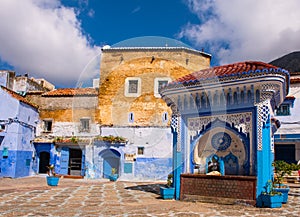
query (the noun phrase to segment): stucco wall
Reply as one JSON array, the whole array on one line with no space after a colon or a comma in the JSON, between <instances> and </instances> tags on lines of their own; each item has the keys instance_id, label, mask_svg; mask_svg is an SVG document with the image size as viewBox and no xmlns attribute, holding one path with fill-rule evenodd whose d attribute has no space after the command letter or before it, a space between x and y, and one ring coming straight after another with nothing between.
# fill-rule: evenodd
<instances>
[{"instance_id":1,"label":"stucco wall","mask_svg":"<svg viewBox=\"0 0 300 217\"><path fill-rule=\"evenodd\" d=\"M275 139L275 145L278 144L295 144L295 160L298 161L300 160L300 144L299 140L300 136L300 115L299 111L300 105L300 83L292 83L289 90L289 96L294 96L295 98L293 105L293 106L290 107L290 114L292 115L282 116L276 116L277 119L280 120L281 124L280 128L278 130L275 134L277 136L281 135L281 139L277 142L277 139Z\"/></svg>"},{"instance_id":2,"label":"stucco wall","mask_svg":"<svg viewBox=\"0 0 300 217\"><path fill-rule=\"evenodd\" d=\"M0 92L0 100L5 102L5 106L0 106L0 119L6 121L1 123L5 125L5 130L0 133L4 138L0 147L0 166L1 168L0 177L11 177L15 178L18 177L27 176L32 173L32 156L33 148L32 141L34 138L34 132L38 118L38 113L37 109L30 106L19 101L12 97L1 89ZM4 152L5 148L7 151L7 156Z\"/></svg>"}]
</instances>

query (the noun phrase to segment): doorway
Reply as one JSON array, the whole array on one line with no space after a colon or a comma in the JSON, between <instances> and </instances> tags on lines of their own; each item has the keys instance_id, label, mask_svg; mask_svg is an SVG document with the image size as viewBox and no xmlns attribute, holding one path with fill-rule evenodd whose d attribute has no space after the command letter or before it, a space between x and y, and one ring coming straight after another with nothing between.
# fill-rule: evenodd
<instances>
[{"instance_id":1,"label":"doorway","mask_svg":"<svg viewBox=\"0 0 300 217\"><path fill-rule=\"evenodd\" d=\"M295 158L295 145L293 144L275 144L275 160L282 160L288 163L297 163L296 159Z\"/></svg>"},{"instance_id":2,"label":"doorway","mask_svg":"<svg viewBox=\"0 0 300 217\"><path fill-rule=\"evenodd\" d=\"M103 159L103 178L108 178L111 174L112 168L115 168L116 170L116 174L119 174L120 160L120 156L121 156L119 152L115 150L111 149L109 149L102 152L101 156Z\"/></svg>"},{"instance_id":3,"label":"doorway","mask_svg":"<svg viewBox=\"0 0 300 217\"><path fill-rule=\"evenodd\" d=\"M70 175L80 176L81 175L82 165L82 150L78 149L71 149L70 147L69 152L69 161Z\"/></svg>"},{"instance_id":4,"label":"doorway","mask_svg":"<svg viewBox=\"0 0 300 217\"><path fill-rule=\"evenodd\" d=\"M42 151L44 152L40 152L39 157L39 173L45 173L43 174L47 173L48 169L47 167L49 166L50 162L50 153L48 152Z\"/></svg>"}]
</instances>

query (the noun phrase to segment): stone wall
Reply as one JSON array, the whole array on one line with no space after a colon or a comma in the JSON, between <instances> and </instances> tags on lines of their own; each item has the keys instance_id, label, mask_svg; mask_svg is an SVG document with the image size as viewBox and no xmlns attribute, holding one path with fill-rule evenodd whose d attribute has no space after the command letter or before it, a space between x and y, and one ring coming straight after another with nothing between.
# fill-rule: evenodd
<instances>
[{"instance_id":1,"label":"stone wall","mask_svg":"<svg viewBox=\"0 0 300 217\"><path fill-rule=\"evenodd\" d=\"M210 56L204 53L189 50L180 48L174 49L167 49L169 48L163 49L160 48L156 49L127 49L129 50L123 49L104 49L102 52L101 64L100 68L101 74L101 83L105 77L112 71L116 68L123 64L132 60L137 59L142 57L149 58L150 61L153 57L156 59L172 60L172 61L177 63L180 66L185 68L190 71L197 71L206 68L210 67Z\"/></svg>"},{"instance_id":2,"label":"stone wall","mask_svg":"<svg viewBox=\"0 0 300 217\"><path fill-rule=\"evenodd\" d=\"M142 50L132 50L128 51L124 50L110 51L104 50L102 54L101 65L101 70L99 94L99 112L98 122L107 126L159 126L163 127L168 125L162 121L162 115L167 112L170 120L171 110L161 98L155 96L154 92L155 78L169 78L173 80L195 71L209 67L211 57L200 54L200 52L194 52L183 50L163 50L162 49L144 51ZM137 97L125 97L125 79L129 77L138 77L141 81L141 94ZM134 123L128 123L128 113L134 113Z\"/></svg>"}]
</instances>

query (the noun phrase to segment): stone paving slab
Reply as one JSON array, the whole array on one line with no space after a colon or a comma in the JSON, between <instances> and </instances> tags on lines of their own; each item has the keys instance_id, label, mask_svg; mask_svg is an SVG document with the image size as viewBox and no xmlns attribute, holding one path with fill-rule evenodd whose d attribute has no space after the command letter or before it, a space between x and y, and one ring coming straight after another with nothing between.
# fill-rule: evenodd
<instances>
[{"instance_id":1,"label":"stone paving slab","mask_svg":"<svg viewBox=\"0 0 300 217\"><path fill-rule=\"evenodd\" d=\"M158 217L163 216L178 216L182 217L187 216L199 216L203 217L210 216L256 216L260 217L271 216L282 217L280 216L300 217L300 188L291 188L289 198L289 202L281 208L274 209L264 208L257 208L246 204L226 205L222 205L211 203L192 202L169 200L162 200L159 195L159 188L163 183L125 182L120 181L114 182L110 182L106 180L89 180L61 179L57 187L53 187L47 186L45 177L34 177L14 179L0 178L0 216L25 216L29 217L34 216L77 216L88 216L92 217L97 216L126 216L154 216Z\"/></svg>"}]
</instances>

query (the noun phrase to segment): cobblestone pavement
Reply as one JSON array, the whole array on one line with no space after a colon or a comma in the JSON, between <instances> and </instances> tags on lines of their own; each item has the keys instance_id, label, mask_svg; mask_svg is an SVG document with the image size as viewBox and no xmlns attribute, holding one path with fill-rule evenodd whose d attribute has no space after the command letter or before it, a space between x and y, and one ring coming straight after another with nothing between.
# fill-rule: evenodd
<instances>
[{"instance_id":1,"label":"cobblestone pavement","mask_svg":"<svg viewBox=\"0 0 300 217\"><path fill-rule=\"evenodd\" d=\"M300 216L300 188L291 188L288 204L284 204L282 208L271 209L267 208L258 208L248 205L243 204L231 205L221 205L209 203L191 202L187 202L171 200L162 200L159 196L159 183L121 182L123 181L111 182L104 180L89 180L61 179L58 187L51 187L46 185L45 177L31 177L27 178L15 179L0 178L0 216L65 216L150 216L204 216L258 216L262 217L269 216L283 216L296 217Z\"/></svg>"}]
</instances>

